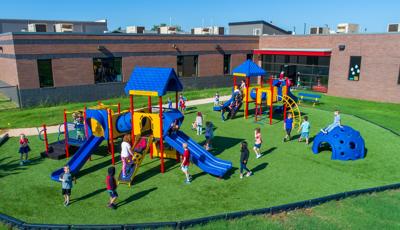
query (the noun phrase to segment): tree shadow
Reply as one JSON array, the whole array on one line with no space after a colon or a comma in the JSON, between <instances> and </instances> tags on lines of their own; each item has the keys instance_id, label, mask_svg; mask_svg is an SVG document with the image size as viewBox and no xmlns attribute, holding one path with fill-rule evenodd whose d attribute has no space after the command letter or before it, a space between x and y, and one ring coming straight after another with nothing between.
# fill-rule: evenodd
<instances>
[{"instance_id":1,"label":"tree shadow","mask_svg":"<svg viewBox=\"0 0 400 230\"><path fill-rule=\"evenodd\" d=\"M117 204L118 207L120 207L130 203L136 200L138 200L152 192L158 189L157 187L153 187L153 188L142 191L139 192L132 195L126 199Z\"/></svg>"},{"instance_id":2,"label":"tree shadow","mask_svg":"<svg viewBox=\"0 0 400 230\"><path fill-rule=\"evenodd\" d=\"M251 170L253 173L260 171L264 169L268 166L268 163L266 162L264 162L260 164Z\"/></svg>"},{"instance_id":3,"label":"tree shadow","mask_svg":"<svg viewBox=\"0 0 400 230\"><path fill-rule=\"evenodd\" d=\"M18 159L16 159L3 163L7 160L11 158L12 157L5 157L1 159L0 160L0 178L6 177L6 176L18 174L22 171L27 170L27 166L31 166L36 165L43 161L43 158L39 156L36 157L28 159L30 161L26 163L23 164L25 165L20 165L20 160Z\"/></svg>"},{"instance_id":4,"label":"tree shadow","mask_svg":"<svg viewBox=\"0 0 400 230\"><path fill-rule=\"evenodd\" d=\"M107 188L100 188L102 189L98 189L92 192L77 198L73 199L71 199L71 204L75 203L76 202L82 201L97 195L107 190L105 189Z\"/></svg>"}]
</instances>

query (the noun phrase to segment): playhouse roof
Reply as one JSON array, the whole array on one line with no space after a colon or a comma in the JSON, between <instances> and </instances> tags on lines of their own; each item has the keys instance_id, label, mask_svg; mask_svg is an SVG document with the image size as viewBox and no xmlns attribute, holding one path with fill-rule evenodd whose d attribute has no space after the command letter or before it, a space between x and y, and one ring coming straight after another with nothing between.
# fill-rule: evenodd
<instances>
[{"instance_id":1,"label":"playhouse roof","mask_svg":"<svg viewBox=\"0 0 400 230\"><path fill-rule=\"evenodd\" d=\"M169 91L183 91L183 86L175 72L173 68L153 67L135 67L125 87L125 93L128 94L138 95L157 96L161 96L165 95Z\"/></svg>"},{"instance_id":2,"label":"playhouse roof","mask_svg":"<svg viewBox=\"0 0 400 230\"><path fill-rule=\"evenodd\" d=\"M266 71L257 65L257 64L250 60L247 60L232 70L232 74L236 76L247 77L251 77L262 76L266 75Z\"/></svg>"}]
</instances>

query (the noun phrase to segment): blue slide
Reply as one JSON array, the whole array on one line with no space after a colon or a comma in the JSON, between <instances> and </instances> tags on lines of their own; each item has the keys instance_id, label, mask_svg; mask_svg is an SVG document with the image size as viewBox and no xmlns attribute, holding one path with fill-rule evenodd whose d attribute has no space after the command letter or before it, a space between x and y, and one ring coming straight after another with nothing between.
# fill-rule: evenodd
<instances>
[{"instance_id":1,"label":"blue slide","mask_svg":"<svg viewBox=\"0 0 400 230\"><path fill-rule=\"evenodd\" d=\"M67 164L69 165L70 169L72 175L77 174L79 171L89 158L92 153L101 143L104 139L104 137L97 137L92 135L85 141L71 159ZM62 168L55 171L51 174L51 179L55 181L59 181L59 179L60 175L64 172Z\"/></svg>"},{"instance_id":2,"label":"blue slide","mask_svg":"<svg viewBox=\"0 0 400 230\"><path fill-rule=\"evenodd\" d=\"M204 172L220 177L224 176L227 171L232 168L232 163L228 161L222 160L215 157L196 142L189 137L185 133L178 131L170 135L165 136L164 140L172 147L176 149L180 154L183 154L184 150L182 146L183 142L188 144L188 148L191 154L191 161L204 171Z\"/></svg>"}]
</instances>

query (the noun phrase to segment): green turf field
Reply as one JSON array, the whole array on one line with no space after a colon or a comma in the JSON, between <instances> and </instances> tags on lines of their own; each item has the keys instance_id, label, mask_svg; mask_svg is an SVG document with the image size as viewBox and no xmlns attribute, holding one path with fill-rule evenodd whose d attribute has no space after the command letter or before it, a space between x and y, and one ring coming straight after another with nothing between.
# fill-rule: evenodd
<instances>
[{"instance_id":1,"label":"green turf field","mask_svg":"<svg viewBox=\"0 0 400 230\"><path fill-rule=\"evenodd\" d=\"M196 111L203 111L206 120L212 120L216 127L213 153L223 159L232 160L234 167L232 174L221 180L203 173L195 166L190 167L195 180L190 186L183 183L184 177L174 160L168 162L167 172L163 175L159 173L159 160L146 158L135 183L131 189L121 184L118 190L120 195L119 202L120 207L115 211L106 208L107 198L104 182L107 168L111 161L103 146L90 161L85 165L73 190L73 202L70 207L65 208L62 204L59 184L50 180L49 176L51 172L66 163L66 161L42 160L38 156L39 151L43 150L43 144L35 137L31 137L32 164L28 166L18 166L17 139L11 139L1 147L0 162L1 166L0 175L0 211L29 222L40 223L134 223L152 221L169 221L200 217L228 212L259 208L299 201L345 191L388 184L398 182L400 156L398 152L400 146L399 137L380 127L352 116L342 115L343 123L361 131L365 139L367 151L366 159L353 162L330 161L330 152L324 152L318 155L312 154L310 146L294 141L282 144L283 130L282 122L276 118L272 126L261 123L254 123L253 119L245 120L240 115L232 121L222 122L217 113L211 111L211 105L203 105L192 108L186 115L182 130L199 142L204 141L204 136L198 137L190 128L190 124L194 119ZM264 156L257 160L252 154L248 165L256 174L251 177L240 180L238 171L239 151L239 143L243 140L253 141L253 131L255 127L261 127L264 141L263 148ZM302 108L302 112L308 115L312 126L311 135L316 134L320 128L331 122L333 113L311 108ZM55 141L55 134L50 137ZM122 168L118 162L117 169Z\"/></svg>"}]
</instances>

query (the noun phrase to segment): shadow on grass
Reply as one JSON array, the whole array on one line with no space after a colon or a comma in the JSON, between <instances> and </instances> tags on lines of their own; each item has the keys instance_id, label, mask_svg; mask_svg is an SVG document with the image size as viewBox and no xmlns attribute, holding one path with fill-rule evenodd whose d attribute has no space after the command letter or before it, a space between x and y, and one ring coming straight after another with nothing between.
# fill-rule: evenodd
<instances>
[{"instance_id":1,"label":"shadow on grass","mask_svg":"<svg viewBox=\"0 0 400 230\"><path fill-rule=\"evenodd\" d=\"M152 187L154 188L149 189L136 193L132 195L126 199L117 204L118 207L120 207L130 203L136 200L138 200L152 192L158 189L157 187Z\"/></svg>"},{"instance_id":2,"label":"shadow on grass","mask_svg":"<svg viewBox=\"0 0 400 230\"><path fill-rule=\"evenodd\" d=\"M264 169L268 166L268 163L264 162L265 163L262 163L258 165L254 168L251 170L254 174L255 173Z\"/></svg>"},{"instance_id":3,"label":"shadow on grass","mask_svg":"<svg viewBox=\"0 0 400 230\"><path fill-rule=\"evenodd\" d=\"M30 161L24 164L25 165L20 165L20 160L18 159L12 160L5 163L4 162L12 157L5 157L1 159L0 160L0 178L1 178L12 175L18 174L22 171L26 170L28 168L26 167L32 166L38 164L43 161L43 158L39 156L35 157L30 159L27 159Z\"/></svg>"},{"instance_id":4,"label":"shadow on grass","mask_svg":"<svg viewBox=\"0 0 400 230\"><path fill-rule=\"evenodd\" d=\"M157 165L152 168L144 171L139 171L139 174L133 179L132 184L134 186L148 179L161 173L160 170L160 165ZM172 167L177 164L177 161L173 159L169 160L166 160L164 166L165 166L165 170L167 173L170 169Z\"/></svg>"},{"instance_id":5,"label":"shadow on grass","mask_svg":"<svg viewBox=\"0 0 400 230\"><path fill-rule=\"evenodd\" d=\"M225 151L225 150L235 146L242 142L245 139L234 138L230 137L216 136L212 139L212 145L213 149L210 151L212 152L214 156L216 156L220 154ZM202 146L205 144L205 141L204 141L199 144ZM239 153L239 149L238 147L238 151Z\"/></svg>"},{"instance_id":6,"label":"shadow on grass","mask_svg":"<svg viewBox=\"0 0 400 230\"><path fill-rule=\"evenodd\" d=\"M85 200L92 197L97 195L107 190L105 189L107 188L101 188L82 196L71 200L71 204L84 200Z\"/></svg>"},{"instance_id":7,"label":"shadow on grass","mask_svg":"<svg viewBox=\"0 0 400 230\"><path fill-rule=\"evenodd\" d=\"M207 174L207 173L203 171L202 172L192 175L192 181L193 181L202 176L208 175Z\"/></svg>"},{"instance_id":8,"label":"shadow on grass","mask_svg":"<svg viewBox=\"0 0 400 230\"><path fill-rule=\"evenodd\" d=\"M78 173L77 178L79 178L91 173L92 173L110 166L112 166L111 155L110 155L108 159L103 161L102 162L92 166L88 168L86 168L82 170ZM115 157L115 163L118 164L116 163L120 162L120 157ZM104 156L103 158L107 157L108 156ZM106 174L106 171L105 172Z\"/></svg>"},{"instance_id":9,"label":"shadow on grass","mask_svg":"<svg viewBox=\"0 0 400 230\"><path fill-rule=\"evenodd\" d=\"M263 156L267 155L271 153L278 148L276 147L272 147L268 149L261 153L262 157Z\"/></svg>"},{"instance_id":10,"label":"shadow on grass","mask_svg":"<svg viewBox=\"0 0 400 230\"><path fill-rule=\"evenodd\" d=\"M235 175L235 171L239 169L236 167L232 167L223 177L224 180L227 180L231 178L234 173Z\"/></svg>"}]
</instances>

